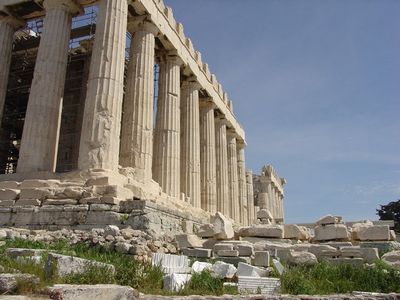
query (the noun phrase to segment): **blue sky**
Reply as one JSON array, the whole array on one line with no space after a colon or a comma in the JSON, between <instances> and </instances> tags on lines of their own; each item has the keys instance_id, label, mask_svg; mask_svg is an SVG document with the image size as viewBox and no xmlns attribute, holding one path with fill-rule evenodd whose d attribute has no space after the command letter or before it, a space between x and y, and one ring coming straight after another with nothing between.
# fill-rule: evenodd
<instances>
[{"instance_id":1,"label":"blue sky","mask_svg":"<svg viewBox=\"0 0 400 300\"><path fill-rule=\"evenodd\" d=\"M234 112L246 131L248 146L246 156L247 167L258 173L263 164L271 164L289 181L286 187L285 210L287 222L310 222L327 213L342 215L346 220L377 219L375 211L378 206L400 198L400 1L395 0L211 0L163 0L173 8L175 18L184 24L185 31L228 93L234 105Z\"/></svg>"}]
</instances>

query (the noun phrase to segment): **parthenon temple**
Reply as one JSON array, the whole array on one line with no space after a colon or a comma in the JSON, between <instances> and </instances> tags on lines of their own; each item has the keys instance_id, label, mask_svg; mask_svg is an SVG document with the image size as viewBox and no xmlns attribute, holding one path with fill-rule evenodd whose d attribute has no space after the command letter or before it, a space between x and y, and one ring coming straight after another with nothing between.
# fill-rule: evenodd
<instances>
[{"instance_id":1,"label":"parthenon temple","mask_svg":"<svg viewBox=\"0 0 400 300\"><path fill-rule=\"evenodd\" d=\"M252 171L246 170L245 155L246 142L245 133L234 114L232 101L191 41L185 34L183 25L175 20L172 10L160 0L0 0L0 117L2 121L0 136L0 224L32 225L89 225L93 222L118 220L123 213L130 212L133 224L143 222L141 215L132 212L143 210L149 215L158 213L176 220L181 219L197 222L218 211L240 224L247 225L256 222L258 208L270 210L276 222L283 222L283 191L284 179L278 177L271 166L263 168L261 176L255 176L258 188L255 202ZM68 214L74 211L84 212L84 220ZM164 222L163 226L176 226L175 221ZM29 212L31 217L18 217Z\"/></svg>"}]
</instances>

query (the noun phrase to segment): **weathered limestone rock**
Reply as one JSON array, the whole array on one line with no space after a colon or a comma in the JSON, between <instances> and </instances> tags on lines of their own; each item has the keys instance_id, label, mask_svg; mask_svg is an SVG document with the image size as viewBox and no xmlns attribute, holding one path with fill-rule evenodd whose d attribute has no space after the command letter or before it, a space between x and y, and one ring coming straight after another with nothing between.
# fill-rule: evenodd
<instances>
[{"instance_id":1,"label":"weathered limestone rock","mask_svg":"<svg viewBox=\"0 0 400 300\"><path fill-rule=\"evenodd\" d=\"M197 237L196 235L192 234L182 234L174 236L177 243L179 248L183 249L184 248L201 248L203 244L202 240Z\"/></svg>"},{"instance_id":2,"label":"weathered limestone rock","mask_svg":"<svg viewBox=\"0 0 400 300\"><path fill-rule=\"evenodd\" d=\"M368 225L370 224L358 225L357 223L358 226L353 227L353 238L357 240L366 241L389 241L390 239L390 230L389 226L385 225Z\"/></svg>"},{"instance_id":3,"label":"weathered limestone rock","mask_svg":"<svg viewBox=\"0 0 400 300\"><path fill-rule=\"evenodd\" d=\"M114 237L120 234L120 228L119 230L118 226L112 225L107 225L104 231L104 234L105 236L110 235Z\"/></svg>"},{"instance_id":4,"label":"weathered limestone rock","mask_svg":"<svg viewBox=\"0 0 400 300\"><path fill-rule=\"evenodd\" d=\"M234 250L232 244L224 243L218 243L214 245L213 250L215 252L217 252L223 250Z\"/></svg>"},{"instance_id":5,"label":"weathered limestone rock","mask_svg":"<svg viewBox=\"0 0 400 300\"><path fill-rule=\"evenodd\" d=\"M267 277L269 273L269 271L268 270L256 267L249 264L241 263L242 262L238 263L237 273L236 274L238 277L241 276L255 277L258 278L263 277Z\"/></svg>"},{"instance_id":6,"label":"weathered limestone rock","mask_svg":"<svg viewBox=\"0 0 400 300\"><path fill-rule=\"evenodd\" d=\"M192 271L195 273L200 273L205 270L209 270L210 271L212 267L212 264L210 263L205 262L195 261L192 266Z\"/></svg>"},{"instance_id":7,"label":"weathered limestone rock","mask_svg":"<svg viewBox=\"0 0 400 300\"><path fill-rule=\"evenodd\" d=\"M39 283L39 278L33 275L29 274L22 274L20 273L16 274L12 274L2 273L4 274L0 274L0 293L4 294L13 293L17 288L18 284L23 284L38 285Z\"/></svg>"},{"instance_id":8,"label":"weathered limestone rock","mask_svg":"<svg viewBox=\"0 0 400 300\"><path fill-rule=\"evenodd\" d=\"M175 273L173 274L167 275L164 277L163 284L163 289L169 291L174 291L176 292L182 289L185 285L190 280L192 275L188 274L179 274Z\"/></svg>"},{"instance_id":9,"label":"weathered limestone rock","mask_svg":"<svg viewBox=\"0 0 400 300\"><path fill-rule=\"evenodd\" d=\"M244 237L260 237L279 238L283 238L284 236L284 230L283 226L279 225L270 225L264 224L266 225L255 225L247 227L244 227L239 230L239 236Z\"/></svg>"},{"instance_id":10,"label":"weathered limestone rock","mask_svg":"<svg viewBox=\"0 0 400 300\"><path fill-rule=\"evenodd\" d=\"M20 189L20 185L19 182L13 181L1 181L0 184L0 189Z\"/></svg>"},{"instance_id":11,"label":"weathered limestone rock","mask_svg":"<svg viewBox=\"0 0 400 300\"><path fill-rule=\"evenodd\" d=\"M314 240L316 241L341 240L349 240L349 233L345 224L331 224L329 225L319 225L314 228L315 235Z\"/></svg>"},{"instance_id":12,"label":"weathered limestone rock","mask_svg":"<svg viewBox=\"0 0 400 300\"><path fill-rule=\"evenodd\" d=\"M317 226L318 225L322 225L335 224L341 223L342 219L342 217L338 216L327 215L322 217L315 222Z\"/></svg>"},{"instance_id":13,"label":"weathered limestone rock","mask_svg":"<svg viewBox=\"0 0 400 300\"><path fill-rule=\"evenodd\" d=\"M254 261L254 265L257 266L265 267L269 267L270 263L270 255L268 251L255 251Z\"/></svg>"},{"instance_id":14,"label":"weathered limestone rock","mask_svg":"<svg viewBox=\"0 0 400 300\"><path fill-rule=\"evenodd\" d=\"M239 251L239 255L242 256L250 256L254 255L254 246L251 244L240 244L236 246L237 250Z\"/></svg>"},{"instance_id":15,"label":"weathered limestone rock","mask_svg":"<svg viewBox=\"0 0 400 300\"><path fill-rule=\"evenodd\" d=\"M392 251L387 253L386 253L382 256L382 260L389 265L393 267L398 268L400 269L400 251Z\"/></svg>"},{"instance_id":16,"label":"weathered limestone rock","mask_svg":"<svg viewBox=\"0 0 400 300\"><path fill-rule=\"evenodd\" d=\"M336 253L336 251L337 249L331 246L327 245L316 244L312 244L308 249L309 252L314 254L317 258L321 257L323 251L330 251Z\"/></svg>"},{"instance_id":17,"label":"weathered limestone rock","mask_svg":"<svg viewBox=\"0 0 400 300\"><path fill-rule=\"evenodd\" d=\"M206 258L210 258L212 255L212 251L211 249L197 248L192 249L188 248L184 248L183 250L183 254L189 257Z\"/></svg>"},{"instance_id":18,"label":"weathered limestone rock","mask_svg":"<svg viewBox=\"0 0 400 300\"><path fill-rule=\"evenodd\" d=\"M292 224L287 224L289 225L284 225L284 238L287 239L306 240L308 240L310 237L307 228L303 227L304 226L299 226Z\"/></svg>"},{"instance_id":19,"label":"weathered limestone rock","mask_svg":"<svg viewBox=\"0 0 400 300\"><path fill-rule=\"evenodd\" d=\"M235 250L219 250L217 253L218 256L223 257L238 257L239 255L239 251Z\"/></svg>"},{"instance_id":20,"label":"weathered limestone rock","mask_svg":"<svg viewBox=\"0 0 400 300\"><path fill-rule=\"evenodd\" d=\"M294 251L290 250L290 252L287 261L289 264L296 265L308 265L308 266L317 264L319 262L318 261L315 255L311 253L304 251Z\"/></svg>"},{"instance_id":21,"label":"weathered limestone rock","mask_svg":"<svg viewBox=\"0 0 400 300\"><path fill-rule=\"evenodd\" d=\"M270 224L272 222L273 218L272 214L271 213L268 209L262 208L264 209L260 209L257 213L257 219L259 219L261 220L263 224Z\"/></svg>"},{"instance_id":22,"label":"weathered limestone rock","mask_svg":"<svg viewBox=\"0 0 400 300\"><path fill-rule=\"evenodd\" d=\"M211 224L206 224L202 225L197 233L198 236L202 238L209 238L214 236L215 235L214 226Z\"/></svg>"},{"instance_id":23,"label":"weathered limestone rock","mask_svg":"<svg viewBox=\"0 0 400 300\"><path fill-rule=\"evenodd\" d=\"M83 285L57 284L49 288L50 292L50 298L54 300L60 300L58 299L69 300L75 300L79 299L92 300L132 300L136 299L140 295L137 291L130 287L111 284Z\"/></svg>"},{"instance_id":24,"label":"weathered limestone rock","mask_svg":"<svg viewBox=\"0 0 400 300\"><path fill-rule=\"evenodd\" d=\"M103 271L114 273L115 269L113 265L98 262L80 258L71 256L67 256L53 253L49 253L45 264L45 268L46 276L50 277L55 276L63 277L69 274L84 273L89 267L94 267L105 270Z\"/></svg>"},{"instance_id":25,"label":"weathered limestone rock","mask_svg":"<svg viewBox=\"0 0 400 300\"><path fill-rule=\"evenodd\" d=\"M373 263L377 260L379 260L379 256L378 249L376 248L361 248L358 246L353 246L349 247L344 247L340 248L340 256L345 257L351 257L349 258L359 257L363 258L367 263Z\"/></svg>"},{"instance_id":26,"label":"weathered limestone rock","mask_svg":"<svg viewBox=\"0 0 400 300\"><path fill-rule=\"evenodd\" d=\"M25 189L21 189L20 195L20 199L34 199L43 200L47 198L52 198L54 195L54 190L47 188L23 188Z\"/></svg>"},{"instance_id":27,"label":"weathered limestone rock","mask_svg":"<svg viewBox=\"0 0 400 300\"><path fill-rule=\"evenodd\" d=\"M235 266L231 264L226 263L221 261L218 261L212 266L211 271L211 275L215 278L220 278L224 279L225 278L229 278L227 279L233 278L237 270Z\"/></svg>"},{"instance_id":28,"label":"weathered limestone rock","mask_svg":"<svg viewBox=\"0 0 400 300\"><path fill-rule=\"evenodd\" d=\"M215 234L214 238L219 239L232 239L234 236L234 232L232 222L222 214L218 211L212 218L212 222Z\"/></svg>"}]
</instances>

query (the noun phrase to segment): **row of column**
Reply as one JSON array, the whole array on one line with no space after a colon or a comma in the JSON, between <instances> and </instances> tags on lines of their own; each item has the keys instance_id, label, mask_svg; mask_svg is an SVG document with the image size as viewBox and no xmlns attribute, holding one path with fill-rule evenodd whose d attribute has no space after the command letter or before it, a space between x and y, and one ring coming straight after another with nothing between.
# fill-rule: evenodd
<instances>
[{"instance_id":1,"label":"row of column","mask_svg":"<svg viewBox=\"0 0 400 300\"><path fill-rule=\"evenodd\" d=\"M283 195L271 180L265 177L261 177L261 187L260 185L261 190L258 196L258 207L261 209L268 209L271 213L274 219L281 222L284 218L283 211L284 211L283 206Z\"/></svg>"},{"instance_id":2,"label":"row of column","mask_svg":"<svg viewBox=\"0 0 400 300\"><path fill-rule=\"evenodd\" d=\"M200 86L193 77L181 82L180 69L183 61L172 51L159 53L160 73L155 130L153 130L154 71L155 57L155 38L158 33L157 26L139 16L128 20L128 0L100 0L85 105L79 152L78 168L82 170L94 168L117 171L119 165L134 168L136 179L146 184L152 179L159 183L165 193L173 197L180 197L184 194L194 207L202 208L212 213L219 211L244 224L250 223L254 218L254 205L252 195L252 180L245 170L244 144L238 142L235 133L228 129L225 118L215 117L215 108L212 99L204 98L199 99ZM46 12L26 114L17 171L23 173L46 171L51 172L55 171L69 45L72 17L83 10L74 0L45 0L43 4ZM11 55L13 34L20 24L15 19L2 17L0 23L0 114L4 104ZM132 33L125 97L123 102L126 29Z\"/></svg>"}]
</instances>

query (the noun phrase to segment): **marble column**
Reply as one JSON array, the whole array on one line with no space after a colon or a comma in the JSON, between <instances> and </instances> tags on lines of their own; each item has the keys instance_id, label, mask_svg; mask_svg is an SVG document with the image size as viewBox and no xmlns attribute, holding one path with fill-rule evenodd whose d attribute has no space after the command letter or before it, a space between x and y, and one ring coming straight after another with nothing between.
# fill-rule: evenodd
<instances>
[{"instance_id":1,"label":"marble column","mask_svg":"<svg viewBox=\"0 0 400 300\"><path fill-rule=\"evenodd\" d=\"M159 74L159 87L157 105L156 123L155 128L153 146L154 151L153 160L153 179L158 182L164 192L169 195L178 198L180 197L180 68L182 61L178 56L172 53L161 57L159 64L160 69Z\"/></svg>"},{"instance_id":2,"label":"marble column","mask_svg":"<svg viewBox=\"0 0 400 300\"><path fill-rule=\"evenodd\" d=\"M245 156L245 147L244 143L239 143L238 141L237 146L237 165L238 179L239 209L240 223L244 225L248 225L248 213L249 209L247 201L247 190L246 179Z\"/></svg>"},{"instance_id":3,"label":"marble column","mask_svg":"<svg viewBox=\"0 0 400 300\"><path fill-rule=\"evenodd\" d=\"M201 208L200 175L200 148L199 105L199 93L200 85L194 81L186 81L182 84L181 91L181 173L181 192L185 194L185 196L190 198L190 203L197 208Z\"/></svg>"},{"instance_id":4,"label":"marble column","mask_svg":"<svg viewBox=\"0 0 400 300\"><path fill-rule=\"evenodd\" d=\"M229 189L228 167L227 144L226 120L221 118L215 118L216 154L216 171L217 193L217 210L226 216L230 216Z\"/></svg>"},{"instance_id":5,"label":"marble column","mask_svg":"<svg viewBox=\"0 0 400 300\"><path fill-rule=\"evenodd\" d=\"M255 213L254 199L253 180L253 175L251 170L247 170L246 173L246 179L247 197L248 217L248 224L251 225L255 223L255 218L256 220Z\"/></svg>"},{"instance_id":6,"label":"marble column","mask_svg":"<svg viewBox=\"0 0 400 300\"><path fill-rule=\"evenodd\" d=\"M120 164L124 167L131 167L135 169L135 173L136 179L142 182L149 182L152 178L153 133L153 116L154 94L154 75L155 53L155 36L157 32L157 28L153 23L146 21L135 22L134 19L129 24L128 29L132 34L130 57L128 68L126 93L124 102L121 137Z\"/></svg>"},{"instance_id":7,"label":"marble column","mask_svg":"<svg viewBox=\"0 0 400 300\"><path fill-rule=\"evenodd\" d=\"M217 213L217 193L216 170L216 143L214 113L215 105L212 101L212 99L203 99L200 103L200 146L201 178L201 208L213 214Z\"/></svg>"},{"instance_id":8,"label":"marble column","mask_svg":"<svg viewBox=\"0 0 400 300\"><path fill-rule=\"evenodd\" d=\"M275 190L275 203L276 215L277 217L275 218L279 219L281 218L280 211L280 205L279 196L279 192L276 188Z\"/></svg>"},{"instance_id":9,"label":"marble column","mask_svg":"<svg viewBox=\"0 0 400 300\"><path fill-rule=\"evenodd\" d=\"M240 218L239 195L239 188L237 166L237 145L235 133L231 131L227 132L227 137L228 171L229 185L230 207L230 217L236 221L236 222L240 222Z\"/></svg>"},{"instance_id":10,"label":"marble column","mask_svg":"<svg viewBox=\"0 0 400 300\"><path fill-rule=\"evenodd\" d=\"M18 173L45 171L54 172L56 165L61 118L62 104L67 67L72 15L81 12L81 7L71 0L45 0L43 3L46 13L44 20L44 26L40 41L29 97L25 118L17 168Z\"/></svg>"},{"instance_id":11,"label":"marble column","mask_svg":"<svg viewBox=\"0 0 400 300\"><path fill-rule=\"evenodd\" d=\"M269 181L267 187L267 192L268 196L267 200L266 207L270 212L273 216L274 218L273 205L274 200L273 193L273 189L272 182ZM260 209L262 208L261 206Z\"/></svg>"},{"instance_id":12,"label":"marble column","mask_svg":"<svg viewBox=\"0 0 400 300\"><path fill-rule=\"evenodd\" d=\"M5 101L11 61L13 44L13 40L14 34L16 30L24 25L22 21L11 16L0 16L0 123L1 123Z\"/></svg>"},{"instance_id":13,"label":"marble column","mask_svg":"<svg viewBox=\"0 0 400 300\"><path fill-rule=\"evenodd\" d=\"M126 0L101 0L99 3L95 37L93 47L88 83L81 136L78 165L79 169L99 168L117 171L118 167L119 142L124 83L124 76L126 33L128 5Z\"/></svg>"}]
</instances>

